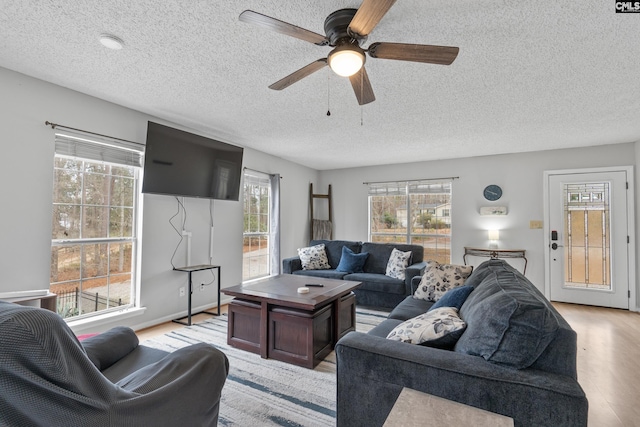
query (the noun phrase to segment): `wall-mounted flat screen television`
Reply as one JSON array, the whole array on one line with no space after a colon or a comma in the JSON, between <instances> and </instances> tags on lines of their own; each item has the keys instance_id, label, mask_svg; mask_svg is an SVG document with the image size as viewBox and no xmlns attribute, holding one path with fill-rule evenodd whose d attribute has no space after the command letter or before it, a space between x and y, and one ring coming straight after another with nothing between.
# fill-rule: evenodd
<instances>
[{"instance_id":1,"label":"wall-mounted flat screen television","mask_svg":"<svg viewBox=\"0 0 640 427\"><path fill-rule=\"evenodd\" d=\"M178 196L239 201L243 148L148 121L142 192Z\"/></svg>"}]
</instances>

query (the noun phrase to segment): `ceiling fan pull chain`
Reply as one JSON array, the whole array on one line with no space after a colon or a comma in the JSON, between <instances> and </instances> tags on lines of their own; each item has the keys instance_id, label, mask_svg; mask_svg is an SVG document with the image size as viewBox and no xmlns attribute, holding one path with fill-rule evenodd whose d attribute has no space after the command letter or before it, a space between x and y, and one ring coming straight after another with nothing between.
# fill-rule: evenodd
<instances>
[{"instance_id":1,"label":"ceiling fan pull chain","mask_svg":"<svg viewBox=\"0 0 640 427\"><path fill-rule=\"evenodd\" d=\"M327 99L328 109L326 115L329 116L331 115L330 110L330 79L331 75L329 71L327 74Z\"/></svg>"},{"instance_id":2,"label":"ceiling fan pull chain","mask_svg":"<svg viewBox=\"0 0 640 427\"><path fill-rule=\"evenodd\" d=\"M363 95L364 77L364 72L362 72L360 73L361 77L361 84L360 88L361 94L360 99L363 99ZM363 106L362 104L360 105L361 111L361 126L363 126Z\"/></svg>"}]
</instances>

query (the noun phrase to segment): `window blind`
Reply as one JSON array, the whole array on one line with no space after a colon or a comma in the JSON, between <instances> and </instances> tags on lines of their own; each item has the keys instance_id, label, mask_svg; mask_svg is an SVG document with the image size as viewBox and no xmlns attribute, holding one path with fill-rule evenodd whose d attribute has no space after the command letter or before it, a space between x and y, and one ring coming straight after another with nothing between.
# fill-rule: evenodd
<instances>
[{"instance_id":1,"label":"window blind","mask_svg":"<svg viewBox=\"0 0 640 427\"><path fill-rule=\"evenodd\" d=\"M55 132L55 154L86 159L120 165L129 166L142 167L142 162L144 151L144 146L142 145L111 138L92 135L86 135L79 132L63 131Z\"/></svg>"},{"instance_id":2,"label":"window blind","mask_svg":"<svg viewBox=\"0 0 640 427\"><path fill-rule=\"evenodd\" d=\"M434 194L451 193L452 180L437 181L431 180L416 180L414 181L396 181L376 183L369 183L369 196L388 196L414 194Z\"/></svg>"},{"instance_id":3,"label":"window blind","mask_svg":"<svg viewBox=\"0 0 640 427\"><path fill-rule=\"evenodd\" d=\"M270 187L270 178L268 174L264 174L259 172L249 171L245 170L244 175L244 181L245 185L259 186L264 187Z\"/></svg>"}]
</instances>

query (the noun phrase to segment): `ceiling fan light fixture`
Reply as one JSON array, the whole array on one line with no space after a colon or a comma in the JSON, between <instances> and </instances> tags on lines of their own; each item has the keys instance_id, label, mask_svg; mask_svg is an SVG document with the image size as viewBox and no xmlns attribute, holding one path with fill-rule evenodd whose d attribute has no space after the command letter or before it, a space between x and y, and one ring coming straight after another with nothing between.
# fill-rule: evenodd
<instances>
[{"instance_id":1,"label":"ceiling fan light fixture","mask_svg":"<svg viewBox=\"0 0 640 427\"><path fill-rule=\"evenodd\" d=\"M354 75L361 69L365 62L365 56L364 51L357 46L349 44L345 44L337 47L331 51L327 58L329 65L334 72L340 76L347 77Z\"/></svg>"}]
</instances>

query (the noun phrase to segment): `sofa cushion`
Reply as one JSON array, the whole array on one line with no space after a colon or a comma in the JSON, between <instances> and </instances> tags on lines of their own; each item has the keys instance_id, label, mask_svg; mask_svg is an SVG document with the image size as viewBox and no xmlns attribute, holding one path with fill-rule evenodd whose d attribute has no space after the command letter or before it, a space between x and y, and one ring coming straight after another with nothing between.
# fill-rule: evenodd
<instances>
[{"instance_id":1,"label":"sofa cushion","mask_svg":"<svg viewBox=\"0 0 640 427\"><path fill-rule=\"evenodd\" d=\"M314 245L323 244L325 245L325 252L332 269L336 269L340 262L342 255L342 248L347 247L355 253L360 253L361 252L362 243L357 241L337 240L323 240L319 239L310 241L310 246Z\"/></svg>"},{"instance_id":2,"label":"sofa cushion","mask_svg":"<svg viewBox=\"0 0 640 427\"><path fill-rule=\"evenodd\" d=\"M150 364L158 361L170 354L162 350L149 347L143 345L139 345L132 351L117 362L101 372L104 376L114 383L119 381L134 372Z\"/></svg>"},{"instance_id":3,"label":"sofa cushion","mask_svg":"<svg viewBox=\"0 0 640 427\"><path fill-rule=\"evenodd\" d=\"M465 281L472 273L473 267L469 266L446 264L441 264L435 261L428 261L421 281L418 287L414 293L414 298L419 299L423 299L436 302L450 289L463 285Z\"/></svg>"},{"instance_id":4,"label":"sofa cushion","mask_svg":"<svg viewBox=\"0 0 640 427\"><path fill-rule=\"evenodd\" d=\"M342 255L339 263L336 269L338 271L349 273L362 273L364 265L369 254L366 252L356 254L352 250L345 246L343 246L342 251Z\"/></svg>"},{"instance_id":5,"label":"sofa cushion","mask_svg":"<svg viewBox=\"0 0 640 427\"><path fill-rule=\"evenodd\" d=\"M503 269L507 265L504 260L496 259L491 259L484 262L478 266L474 268L472 273L466 280L464 284L468 286L476 287L489 275L491 275L495 268Z\"/></svg>"},{"instance_id":6,"label":"sofa cushion","mask_svg":"<svg viewBox=\"0 0 640 427\"><path fill-rule=\"evenodd\" d=\"M364 242L362 245L361 252L368 252L369 256L365 264L364 269L365 272L370 273L386 274L386 269L389 259L394 248L402 252L411 251L412 253L409 264L409 265L420 262L422 262L424 248L418 245L402 244L374 243L375 242Z\"/></svg>"},{"instance_id":7,"label":"sofa cushion","mask_svg":"<svg viewBox=\"0 0 640 427\"><path fill-rule=\"evenodd\" d=\"M358 290L363 290L396 294L405 294L406 287L403 280L391 278L383 274L363 273L354 273L350 274L346 274L342 279L346 280L363 282L358 288Z\"/></svg>"},{"instance_id":8,"label":"sofa cushion","mask_svg":"<svg viewBox=\"0 0 640 427\"><path fill-rule=\"evenodd\" d=\"M430 346L434 345L440 348L445 347L452 347L460 336L466 327L466 323L458 316L458 310L451 307L441 307L410 319L403 322L397 326L388 334L387 339L413 344L422 344Z\"/></svg>"},{"instance_id":9,"label":"sofa cushion","mask_svg":"<svg viewBox=\"0 0 640 427\"><path fill-rule=\"evenodd\" d=\"M327 269L323 270L298 270L293 272L294 275L298 275L305 276L326 278L340 280L344 278L347 273L338 271L331 269Z\"/></svg>"},{"instance_id":10,"label":"sofa cushion","mask_svg":"<svg viewBox=\"0 0 640 427\"><path fill-rule=\"evenodd\" d=\"M127 327L121 326L117 326L105 332L84 339L81 343L87 355L93 364L101 371L106 369L138 347L139 341L137 336L133 330Z\"/></svg>"},{"instance_id":11,"label":"sofa cushion","mask_svg":"<svg viewBox=\"0 0 640 427\"><path fill-rule=\"evenodd\" d=\"M399 279L404 281L405 277L405 271L410 261L412 252L410 251L403 252L395 248L393 248L388 261L386 268L385 274L390 277Z\"/></svg>"},{"instance_id":12,"label":"sofa cushion","mask_svg":"<svg viewBox=\"0 0 640 427\"><path fill-rule=\"evenodd\" d=\"M390 319L397 319L403 321L417 316L428 311L432 307L434 303L430 301L414 299L412 296L408 296L392 310L388 317Z\"/></svg>"},{"instance_id":13,"label":"sofa cushion","mask_svg":"<svg viewBox=\"0 0 640 427\"><path fill-rule=\"evenodd\" d=\"M367 332L368 335L370 335L386 339L390 332L399 325L404 322L404 320L394 319L386 319L377 325Z\"/></svg>"},{"instance_id":14,"label":"sofa cushion","mask_svg":"<svg viewBox=\"0 0 640 427\"><path fill-rule=\"evenodd\" d=\"M305 270L309 270L330 269L331 267L328 261L325 250L325 244L319 244L313 246L302 248L298 248L297 251L302 263L302 268Z\"/></svg>"},{"instance_id":15,"label":"sofa cushion","mask_svg":"<svg viewBox=\"0 0 640 427\"><path fill-rule=\"evenodd\" d=\"M559 324L554 312L547 307L549 303L541 293L523 276L504 263L491 266L481 282L469 296L460 310L460 315L468 324L467 329L455 346L455 351L476 356L480 356L489 361L522 370L532 365L555 337Z\"/></svg>"}]
</instances>

